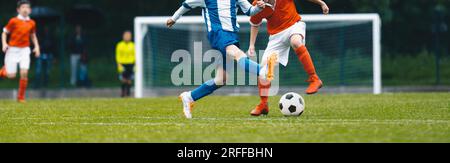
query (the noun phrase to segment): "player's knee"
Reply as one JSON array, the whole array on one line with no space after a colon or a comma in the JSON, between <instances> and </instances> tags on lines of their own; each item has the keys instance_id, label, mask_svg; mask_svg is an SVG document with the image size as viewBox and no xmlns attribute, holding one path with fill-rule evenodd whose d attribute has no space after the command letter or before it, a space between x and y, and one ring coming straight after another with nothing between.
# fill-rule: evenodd
<instances>
[{"instance_id":1,"label":"player's knee","mask_svg":"<svg viewBox=\"0 0 450 163\"><path fill-rule=\"evenodd\" d=\"M14 74L8 74L7 77L9 79L15 79L16 77L16 75Z\"/></svg>"},{"instance_id":2,"label":"player's knee","mask_svg":"<svg viewBox=\"0 0 450 163\"><path fill-rule=\"evenodd\" d=\"M304 44L300 43L296 43L298 44L292 44L292 48L295 49L297 49L304 46Z\"/></svg>"},{"instance_id":3,"label":"player's knee","mask_svg":"<svg viewBox=\"0 0 450 163\"><path fill-rule=\"evenodd\" d=\"M291 37L291 44L292 48L297 49L305 45L303 39L304 41L303 36L299 35L295 35Z\"/></svg>"},{"instance_id":4,"label":"player's knee","mask_svg":"<svg viewBox=\"0 0 450 163\"><path fill-rule=\"evenodd\" d=\"M215 84L219 86L222 86L226 84L227 80L227 76L225 75L223 76L217 76L215 79Z\"/></svg>"},{"instance_id":5,"label":"player's knee","mask_svg":"<svg viewBox=\"0 0 450 163\"><path fill-rule=\"evenodd\" d=\"M234 57L234 59L239 60L241 58L246 56L246 54L241 50L235 46L233 45L234 46L230 46L226 48L226 51L227 55Z\"/></svg>"},{"instance_id":6,"label":"player's knee","mask_svg":"<svg viewBox=\"0 0 450 163\"><path fill-rule=\"evenodd\" d=\"M21 73L20 76L21 79L25 79L28 78L28 73Z\"/></svg>"},{"instance_id":7,"label":"player's knee","mask_svg":"<svg viewBox=\"0 0 450 163\"><path fill-rule=\"evenodd\" d=\"M215 80L216 84L216 85L220 86L224 86L225 85L227 80L225 79L227 78L223 78Z\"/></svg>"}]
</instances>

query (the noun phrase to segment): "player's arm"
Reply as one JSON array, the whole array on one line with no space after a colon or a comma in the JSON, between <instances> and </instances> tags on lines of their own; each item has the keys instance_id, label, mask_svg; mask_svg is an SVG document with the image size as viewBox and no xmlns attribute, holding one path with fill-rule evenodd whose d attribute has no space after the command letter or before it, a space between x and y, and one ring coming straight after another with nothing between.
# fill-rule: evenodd
<instances>
[{"instance_id":1,"label":"player's arm","mask_svg":"<svg viewBox=\"0 0 450 163\"><path fill-rule=\"evenodd\" d=\"M8 34L13 30L15 26L15 22L14 19L11 19L8 23L3 29L2 36L2 50L5 54L7 50L9 45L8 46L7 40Z\"/></svg>"},{"instance_id":2,"label":"player's arm","mask_svg":"<svg viewBox=\"0 0 450 163\"><path fill-rule=\"evenodd\" d=\"M266 3L262 0L257 1L255 7L246 0L238 0L238 4L241 8L242 11L248 16L252 16L257 14L263 10L266 6Z\"/></svg>"},{"instance_id":3,"label":"player's arm","mask_svg":"<svg viewBox=\"0 0 450 163\"><path fill-rule=\"evenodd\" d=\"M250 41L249 46L248 55L252 57L256 55L255 46L256 41L259 31L259 25L252 25L251 28L250 37Z\"/></svg>"},{"instance_id":4,"label":"player's arm","mask_svg":"<svg viewBox=\"0 0 450 163\"><path fill-rule=\"evenodd\" d=\"M329 8L327 4L322 0L307 0L309 1L316 4L321 6L323 13L324 14L326 15L329 14Z\"/></svg>"},{"instance_id":5,"label":"player's arm","mask_svg":"<svg viewBox=\"0 0 450 163\"><path fill-rule=\"evenodd\" d=\"M171 28L176 22L182 16L191 10L198 7L205 7L205 5L204 0L186 0L186 1L182 3L182 5L174 14L171 18L167 20L167 24L166 22L167 27Z\"/></svg>"},{"instance_id":6,"label":"player's arm","mask_svg":"<svg viewBox=\"0 0 450 163\"><path fill-rule=\"evenodd\" d=\"M35 34L34 32L32 35L31 33L31 38L34 46L34 50L33 51L35 55L35 57L39 57L40 55L40 47L39 42L37 36L36 32Z\"/></svg>"},{"instance_id":7,"label":"player's arm","mask_svg":"<svg viewBox=\"0 0 450 163\"><path fill-rule=\"evenodd\" d=\"M120 59L121 51L119 43L116 47L116 57L117 69L119 73L123 72L124 68L122 64L121 63Z\"/></svg>"},{"instance_id":8,"label":"player's arm","mask_svg":"<svg viewBox=\"0 0 450 163\"><path fill-rule=\"evenodd\" d=\"M8 48L7 39L7 33L8 32L4 31L3 30L1 38L2 40L2 50L5 54Z\"/></svg>"},{"instance_id":9,"label":"player's arm","mask_svg":"<svg viewBox=\"0 0 450 163\"><path fill-rule=\"evenodd\" d=\"M252 57L256 55L255 46L256 41L259 31L259 27L260 27L262 23L264 18L265 18L263 13L261 12L257 14L253 16L252 15L249 22L251 26L250 35L250 40L248 52L248 55Z\"/></svg>"}]
</instances>

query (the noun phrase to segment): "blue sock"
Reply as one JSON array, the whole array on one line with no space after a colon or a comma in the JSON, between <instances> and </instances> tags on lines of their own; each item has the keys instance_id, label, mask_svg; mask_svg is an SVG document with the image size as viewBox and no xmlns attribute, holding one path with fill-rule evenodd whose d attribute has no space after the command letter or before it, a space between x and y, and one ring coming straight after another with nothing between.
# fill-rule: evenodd
<instances>
[{"instance_id":1,"label":"blue sock","mask_svg":"<svg viewBox=\"0 0 450 163\"><path fill-rule=\"evenodd\" d=\"M247 57L245 57L241 58L238 62L238 65L242 68L247 72L254 74L257 74L255 75L259 76L260 70L261 68L259 64L251 60Z\"/></svg>"},{"instance_id":2,"label":"blue sock","mask_svg":"<svg viewBox=\"0 0 450 163\"><path fill-rule=\"evenodd\" d=\"M191 92L191 95L194 101L200 100L202 98L211 94L216 90L220 88L220 86L217 86L214 81L215 80L209 80L196 89Z\"/></svg>"}]
</instances>

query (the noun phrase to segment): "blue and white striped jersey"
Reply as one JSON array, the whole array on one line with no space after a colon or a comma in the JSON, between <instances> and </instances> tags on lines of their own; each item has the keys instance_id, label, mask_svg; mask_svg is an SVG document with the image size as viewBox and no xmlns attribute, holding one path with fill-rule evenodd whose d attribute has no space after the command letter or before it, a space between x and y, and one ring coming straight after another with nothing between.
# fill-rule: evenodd
<instances>
[{"instance_id":1,"label":"blue and white striped jersey","mask_svg":"<svg viewBox=\"0 0 450 163\"><path fill-rule=\"evenodd\" d=\"M258 8L253 6L246 0L187 0L181 5L185 8L190 10L194 8L201 7L203 10L203 16L209 32L211 31L224 30L224 31L237 32L239 31L239 24L237 23L237 19L238 7L242 8L241 9L246 15L251 16L256 14L263 9Z\"/></svg>"}]
</instances>

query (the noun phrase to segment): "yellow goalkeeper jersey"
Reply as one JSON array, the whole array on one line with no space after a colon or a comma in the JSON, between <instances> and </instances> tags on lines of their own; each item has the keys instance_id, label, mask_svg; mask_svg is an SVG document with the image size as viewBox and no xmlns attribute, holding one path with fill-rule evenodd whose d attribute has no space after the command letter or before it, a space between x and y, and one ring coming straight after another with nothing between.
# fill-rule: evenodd
<instances>
[{"instance_id":1,"label":"yellow goalkeeper jersey","mask_svg":"<svg viewBox=\"0 0 450 163\"><path fill-rule=\"evenodd\" d=\"M118 43L116 47L116 60L118 64L135 64L135 46L133 42L128 42L122 41Z\"/></svg>"}]
</instances>

